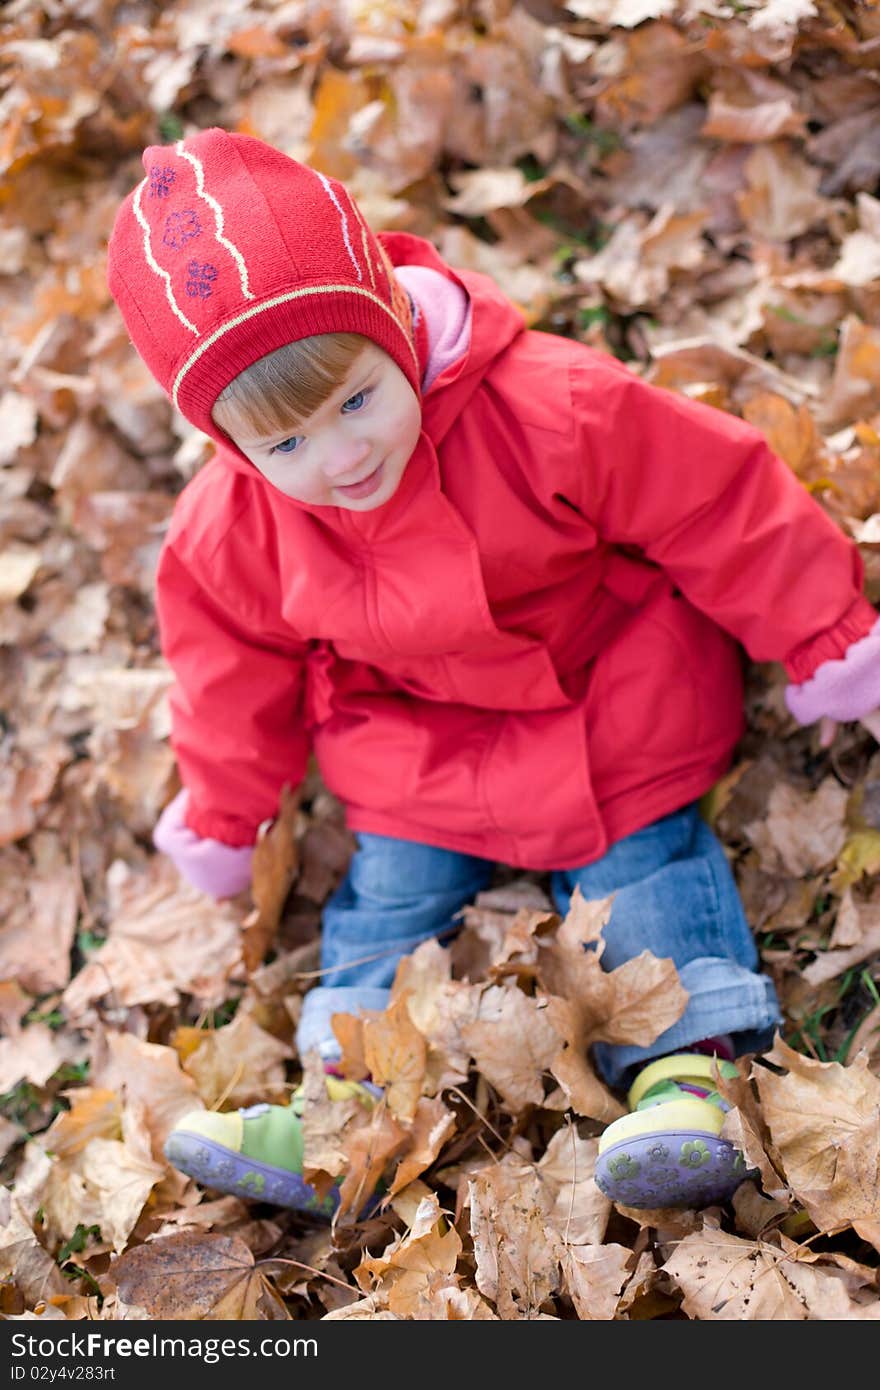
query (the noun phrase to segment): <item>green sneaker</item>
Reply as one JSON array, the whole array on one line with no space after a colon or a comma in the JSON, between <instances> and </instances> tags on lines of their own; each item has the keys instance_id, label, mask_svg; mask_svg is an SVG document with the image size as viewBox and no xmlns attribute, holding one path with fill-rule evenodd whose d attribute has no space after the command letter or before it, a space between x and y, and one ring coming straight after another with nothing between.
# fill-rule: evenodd
<instances>
[{"instance_id":1,"label":"green sneaker","mask_svg":"<svg viewBox=\"0 0 880 1390\"><path fill-rule=\"evenodd\" d=\"M290 1106L260 1104L230 1112L199 1110L185 1114L166 1138L164 1153L171 1165L212 1190L246 1199L257 1200L331 1219L339 1204L339 1184L323 1199L303 1177L302 1097L295 1095ZM327 1076L328 1091L332 1099L356 1098L372 1109L380 1089Z\"/></svg>"},{"instance_id":2,"label":"green sneaker","mask_svg":"<svg viewBox=\"0 0 880 1390\"><path fill-rule=\"evenodd\" d=\"M675 1207L695 1209L728 1200L749 1173L741 1153L720 1134L728 1107L713 1086L713 1058L706 1055L681 1053L655 1060L640 1071L628 1094L631 1113L611 1123L600 1137L595 1177L599 1189L614 1202L633 1208L648 1209ZM721 1076L736 1077L737 1069L733 1063L720 1060L716 1062Z\"/></svg>"}]
</instances>

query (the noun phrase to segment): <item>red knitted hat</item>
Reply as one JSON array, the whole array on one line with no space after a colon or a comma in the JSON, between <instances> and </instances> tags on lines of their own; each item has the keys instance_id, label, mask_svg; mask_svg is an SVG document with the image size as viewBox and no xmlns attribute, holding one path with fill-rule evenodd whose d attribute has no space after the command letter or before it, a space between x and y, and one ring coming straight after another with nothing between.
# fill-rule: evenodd
<instances>
[{"instance_id":1,"label":"red knitted hat","mask_svg":"<svg viewBox=\"0 0 880 1390\"><path fill-rule=\"evenodd\" d=\"M217 433L209 414L218 395L238 373L277 347L316 334L347 331L362 334L387 352L419 394L420 371L408 296L396 279L385 251L342 184L297 162L259 140L211 128L170 146L150 146L142 156L147 175L122 204L109 242L108 281L137 351L182 413L207 433Z\"/></svg>"}]
</instances>

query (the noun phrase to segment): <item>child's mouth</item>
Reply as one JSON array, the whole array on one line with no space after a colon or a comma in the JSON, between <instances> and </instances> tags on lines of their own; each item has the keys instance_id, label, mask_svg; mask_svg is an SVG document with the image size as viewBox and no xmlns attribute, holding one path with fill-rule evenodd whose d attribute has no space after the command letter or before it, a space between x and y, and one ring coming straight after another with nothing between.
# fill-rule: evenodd
<instances>
[{"instance_id":1,"label":"child's mouth","mask_svg":"<svg viewBox=\"0 0 880 1390\"><path fill-rule=\"evenodd\" d=\"M384 464L384 459L373 472L364 479L355 484L335 487L337 491L351 498L362 498L370 495L377 490L382 481Z\"/></svg>"}]
</instances>

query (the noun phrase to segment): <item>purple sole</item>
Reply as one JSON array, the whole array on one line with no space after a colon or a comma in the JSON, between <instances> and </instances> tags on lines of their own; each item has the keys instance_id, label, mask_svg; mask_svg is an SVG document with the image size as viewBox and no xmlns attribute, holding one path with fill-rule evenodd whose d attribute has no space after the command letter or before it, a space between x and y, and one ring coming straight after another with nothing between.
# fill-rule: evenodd
<instances>
[{"instance_id":1,"label":"purple sole","mask_svg":"<svg viewBox=\"0 0 880 1390\"><path fill-rule=\"evenodd\" d=\"M323 1200L301 1175L250 1159L202 1136L178 1130L169 1135L164 1151L169 1163L205 1186L219 1192L301 1211L314 1216L331 1219L339 1204L338 1191Z\"/></svg>"},{"instance_id":2,"label":"purple sole","mask_svg":"<svg viewBox=\"0 0 880 1390\"><path fill-rule=\"evenodd\" d=\"M601 1191L614 1202L635 1209L653 1209L666 1207L697 1208L727 1201L749 1174L742 1155L732 1144L708 1132L692 1131L662 1131L620 1141L598 1156L594 1178Z\"/></svg>"}]
</instances>

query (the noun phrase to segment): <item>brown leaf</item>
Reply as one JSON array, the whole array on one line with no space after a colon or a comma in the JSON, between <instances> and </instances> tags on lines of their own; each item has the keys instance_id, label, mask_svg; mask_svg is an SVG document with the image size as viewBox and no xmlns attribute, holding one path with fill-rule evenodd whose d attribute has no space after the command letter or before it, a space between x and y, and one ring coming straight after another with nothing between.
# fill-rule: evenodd
<instances>
[{"instance_id":1,"label":"brown leaf","mask_svg":"<svg viewBox=\"0 0 880 1390\"><path fill-rule=\"evenodd\" d=\"M587 1057L590 1045L601 1040L647 1045L679 1019L688 1001L671 960L661 961L646 951L612 971L602 969L602 930L612 912L613 897L587 903L576 888L569 910L555 936L542 941L537 968L538 984L551 995L547 1002L547 1019L566 1045L552 1061L551 1069L565 1091L571 1105L581 1114L609 1122L626 1111L597 1077ZM594 942L597 949L583 949Z\"/></svg>"},{"instance_id":2,"label":"brown leaf","mask_svg":"<svg viewBox=\"0 0 880 1390\"><path fill-rule=\"evenodd\" d=\"M29 1306L55 1295L67 1293L69 1286L51 1255L41 1246L21 1205L7 1189L0 1189L0 1280L9 1280L17 1287Z\"/></svg>"},{"instance_id":3,"label":"brown leaf","mask_svg":"<svg viewBox=\"0 0 880 1390\"><path fill-rule=\"evenodd\" d=\"M72 1038L57 1035L45 1023L35 1022L22 1029L16 1029L12 1036L0 1039L0 1093L10 1092L21 1080L28 1080L38 1087L43 1087L49 1079L71 1055Z\"/></svg>"},{"instance_id":4,"label":"brown leaf","mask_svg":"<svg viewBox=\"0 0 880 1390\"><path fill-rule=\"evenodd\" d=\"M764 1115L792 1188L820 1229L835 1229L858 1220L874 1220L880 1207L880 1080L868 1069L868 1058L861 1053L850 1066L814 1061L795 1052L778 1037L766 1060L788 1069L784 1076L756 1068L756 1078Z\"/></svg>"},{"instance_id":5,"label":"brown leaf","mask_svg":"<svg viewBox=\"0 0 880 1390\"><path fill-rule=\"evenodd\" d=\"M470 1051L462 1036L462 1030L477 1017L482 989L450 979L450 954L433 939L423 943L400 962L391 991L392 1003L405 995L408 1013L415 1027L427 1043L426 1075L423 1089L428 1094L435 1094L446 1085L459 1085L466 1080L469 1072Z\"/></svg>"},{"instance_id":6,"label":"brown leaf","mask_svg":"<svg viewBox=\"0 0 880 1390\"><path fill-rule=\"evenodd\" d=\"M546 1223L542 1183L533 1168L524 1166L519 1158L511 1156L477 1174L468 1184L471 1213L470 1230L473 1239L477 1288L493 1303L501 1319L516 1320L532 1317L539 1312L542 1304L558 1287L561 1244Z\"/></svg>"},{"instance_id":7,"label":"brown leaf","mask_svg":"<svg viewBox=\"0 0 880 1390\"><path fill-rule=\"evenodd\" d=\"M752 233L772 241L787 241L805 232L816 223L828 218L831 206L818 192L821 175L819 170L797 155L783 141L756 146L747 161L745 167L749 190L736 195L736 201L744 221Z\"/></svg>"},{"instance_id":8,"label":"brown leaf","mask_svg":"<svg viewBox=\"0 0 880 1390\"><path fill-rule=\"evenodd\" d=\"M577 1005L566 999L551 996L547 1002L547 1014L553 1028L563 1040L564 1046L551 1062L551 1070L563 1089L569 1105L579 1114L607 1123L626 1113L626 1107L599 1078L588 1059L585 1040L586 1030Z\"/></svg>"},{"instance_id":9,"label":"brown leaf","mask_svg":"<svg viewBox=\"0 0 880 1390\"><path fill-rule=\"evenodd\" d=\"M412 1125L408 1133L408 1148L400 1160L392 1183L389 1188L389 1196L400 1192L417 1178L434 1162L447 1139L455 1132L456 1118L439 1097L431 1098L421 1097L418 1102Z\"/></svg>"},{"instance_id":10,"label":"brown leaf","mask_svg":"<svg viewBox=\"0 0 880 1390\"><path fill-rule=\"evenodd\" d=\"M392 1115L401 1120L412 1120L423 1088L427 1056L426 1040L413 1023L407 1005L406 992L397 996L383 1013L366 1021L363 1030L365 1063L375 1083L386 1088L386 1100Z\"/></svg>"},{"instance_id":11,"label":"brown leaf","mask_svg":"<svg viewBox=\"0 0 880 1390\"><path fill-rule=\"evenodd\" d=\"M350 1210L357 1217L372 1198L389 1162L405 1148L408 1142L407 1132L381 1100L370 1112L360 1111L358 1124L350 1126L345 1135L346 1173L340 1189L340 1205L337 1219L342 1219Z\"/></svg>"},{"instance_id":12,"label":"brown leaf","mask_svg":"<svg viewBox=\"0 0 880 1390\"><path fill-rule=\"evenodd\" d=\"M172 868L156 858L149 877L125 876L114 901L107 942L96 950L65 991L63 1005L73 1019L79 1018L92 1002L112 993L116 1002L127 1006L163 1003L174 1007L184 992L215 1008L225 999L229 978L240 965L240 932L230 904L220 904L181 882Z\"/></svg>"},{"instance_id":13,"label":"brown leaf","mask_svg":"<svg viewBox=\"0 0 880 1390\"><path fill-rule=\"evenodd\" d=\"M844 424L869 417L880 407L880 329L863 322L856 314L847 314L840 327L839 344L831 387L823 403L821 422L827 428L837 428Z\"/></svg>"},{"instance_id":14,"label":"brown leaf","mask_svg":"<svg viewBox=\"0 0 880 1390\"><path fill-rule=\"evenodd\" d=\"M252 1320L258 1317L257 1305L264 1288L264 1278L254 1265L254 1257L244 1242L234 1236L185 1232L149 1242L126 1252L112 1265L112 1273L122 1298L127 1305L144 1309L153 1319L198 1320Z\"/></svg>"},{"instance_id":15,"label":"brown leaf","mask_svg":"<svg viewBox=\"0 0 880 1390\"><path fill-rule=\"evenodd\" d=\"M598 1139L581 1139L573 1124L565 1124L553 1135L543 1156L535 1168L543 1186L547 1222L566 1246L599 1246L603 1240L611 1211L611 1202L598 1188L593 1177L598 1149Z\"/></svg>"},{"instance_id":16,"label":"brown leaf","mask_svg":"<svg viewBox=\"0 0 880 1390\"><path fill-rule=\"evenodd\" d=\"M376 1300L380 1300L396 1317L426 1319L437 1315L430 1310L446 1289L457 1289L459 1281L454 1271L463 1245L454 1227L449 1227L441 1214L436 1194L431 1194L419 1203L409 1230L397 1239L378 1257L366 1256L353 1272L358 1284Z\"/></svg>"},{"instance_id":17,"label":"brown leaf","mask_svg":"<svg viewBox=\"0 0 880 1390\"><path fill-rule=\"evenodd\" d=\"M609 1321L613 1319L632 1259L632 1250L617 1244L601 1245L579 1245L567 1246L562 1250L560 1262L564 1283L580 1319Z\"/></svg>"},{"instance_id":18,"label":"brown leaf","mask_svg":"<svg viewBox=\"0 0 880 1390\"><path fill-rule=\"evenodd\" d=\"M175 1049L144 1041L129 1033L98 1029L95 1036L94 1052L91 1076L95 1087L109 1087L129 1104L136 1101L141 1107L142 1120L149 1134L153 1156L161 1162L164 1143L170 1131L183 1114L198 1108L203 1104L194 1080L182 1070L179 1057ZM206 1040L205 1031L196 1029L199 1044ZM81 1090L74 1093L78 1101Z\"/></svg>"},{"instance_id":19,"label":"brown leaf","mask_svg":"<svg viewBox=\"0 0 880 1390\"><path fill-rule=\"evenodd\" d=\"M542 1105L544 1097L543 1079L560 1047L560 1037L550 1023L543 1007L514 987L489 986L481 996L478 1019L462 1028L461 1036L471 1050L477 1068L496 1089L512 1112L516 1113L528 1106Z\"/></svg>"},{"instance_id":20,"label":"brown leaf","mask_svg":"<svg viewBox=\"0 0 880 1390\"><path fill-rule=\"evenodd\" d=\"M283 1103L287 1096L284 1062L293 1055L291 1048L261 1029L250 1016L238 1012L231 1023L221 1028L205 1031L203 1041L186 1059L182 1068L194 1080L200 1096L208 1108L232 1109L261 1101Z\"/></svg>"},{"instance_id":21,"label":"brown leaf","mask_svg":"<svg viewBox=\"0 0 880 1390\"><path fill-rule=\"evenodd\" d=\"M743 418L761 430L770 446L799 476L804 476L809 468L817 463L823 453L823 443L812 414L804 403L796 407L782 396L772 392L761 391L749 399L743 407Z\"/></svg>"},{"instance_id":22,"label":"brown leaf","mask_svg":"<svg viewBox=\"0 0 880 1390\"><path fill-rule=\"evenodd\" d=\"M662 1267L676 1282L684 1294L683 1308L689 1317L702 1320L805 1320L809 1313L786 1276L787 1259L779 1250L760 1242L748 1241L710 1227L684 1237Z\"/></svg>"},{"instance_id":23,"label":"brown leaf","mask_svg":"<svg viewBox=\"0 0 880 1390\"><path fill-rule=\"evenodd\" d=\"M17 980L35 995L66 987L70 978L70 954L76 927L78 907L76 874L70 867L59 865L44 874L31 868L24 885L10 873L9 888L13 901L4 906L0 928L0 978Z\"/></svg>"},{"instance_id":24,"label":"brown leaf","mask_svg":"<svg viewBox=\"0 0 880 1390\"><path fill-rule=\"evenodd\" d=\"M99 1087L80 1087L72 1094L70 1109L62 1112L56 1117L43 1139L47 1150L58 1158L67 1159L82 1153L93 1138L122 1139L122 1111L119 1097L115 1091Z\"/></svg>"},{"instance_id":25,"label":"brown leaf","mask_svg":"<svg viewBox=\"0 0 880 1390\"><path fill-rule=\"evenodd\" d=\"M782 867L795 878L816 872L834 861L845 843L847 833L845 820L848 792L831 776L824 779L815 792L802 791L785 782L778 783L770 793L767 814L763 819L744 826L744 831L761 856L763 867L772 872Z\"/></svg>"},{"instance_id":26,"label":"brown leaf","mask_svg":"<svg viewBox=\"0 0 880 1390\"><path fill-rule=\"evenodd\" d=\"M853 1299L848 1291L846 1272L828 1267L811 1268L820 1258L805 1247L799 1247L782 1239L782 1249L765 1242L744 1240L708 1225L701 1231L685 1236L662 1268L676 1280L685 1295L683 1306L689 1317L702 1320L740 1320L874 1319L880 1316L880 1305L875 1301L866 1307Z\"/></svg>"},{"instance_id":27,"label":"brown leaf","mask_svg":"<svg viewBox=\"0 0 880 1390\"><path fill-rule=\"evenodd\" d=\"M299 816L299 795L292 792L286 784L281 791L279 812L266 832L258 837L253 856L251 890L256 909L248 915L243 924L242 955L246 969L250 975L257 969L273 945L286 899L298 873L299 861L296 833Z\"/></svg>"}]
</instances>

